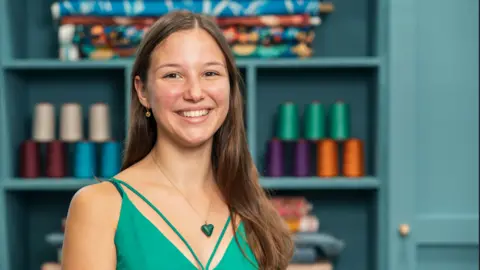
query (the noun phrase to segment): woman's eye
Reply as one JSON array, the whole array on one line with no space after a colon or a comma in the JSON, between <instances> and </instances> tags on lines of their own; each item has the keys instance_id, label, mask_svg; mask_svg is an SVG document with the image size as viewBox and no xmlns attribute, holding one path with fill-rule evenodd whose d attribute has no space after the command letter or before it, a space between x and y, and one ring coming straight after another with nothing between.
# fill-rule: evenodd
<instances>
[{"instance_id":1,"label":"woman's eye","mask_svg":"<svg viewBox=\"0 0 480 270\"><path fill-rule=\"evenodd\" d=\"M180 77L179 74L175 73L172 73L165 75L164 78L168 78L175 79Z\"/></svg>"},{"instance_id":2,"label":"woman's eye","mask_svg":"<svg viewBox=\"0 0 480 270\"><path fill-rule=\"evenodd\" d=\"M208 71L210 72L205 72L205 76L209 77L210 76L215 76L219 74L216 72Z\"/></svg>"}]
</instances>

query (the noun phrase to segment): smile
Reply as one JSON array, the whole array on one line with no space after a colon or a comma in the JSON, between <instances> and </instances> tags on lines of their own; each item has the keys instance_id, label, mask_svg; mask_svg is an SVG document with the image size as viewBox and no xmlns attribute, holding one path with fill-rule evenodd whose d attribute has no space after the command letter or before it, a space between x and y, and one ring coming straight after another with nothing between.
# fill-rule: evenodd
<instances>
[{"instance_id":1,"label":"smile","mask_svg":"<svg viewBox=\"0 0 480 270\"><path fill-rule=\"evenodd\" d=\"M203 109L203 110L185 111L181 111L178 113L182 116L190 118L200 117L208 115L210 111L210 109Z\"/></svg>"}]
</instances>

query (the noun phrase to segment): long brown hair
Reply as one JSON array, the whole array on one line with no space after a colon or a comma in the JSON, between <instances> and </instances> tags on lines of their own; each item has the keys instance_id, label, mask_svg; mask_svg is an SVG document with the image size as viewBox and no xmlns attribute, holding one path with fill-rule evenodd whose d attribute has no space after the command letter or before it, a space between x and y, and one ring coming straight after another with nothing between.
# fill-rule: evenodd
<instances>
[{"instance_id":1,"label":"long brown hair","mask_svg":"<svg viewBox=\"0 0 480 270\"><path fill-rule=\"evenodd\" d=\"M206 16L185 11L175 11L160 18L148 31L138 49L131 76L131 108L130 123L125 154L122 166L122 170L131 166L146 156L153 149L157 136L157 127L154 117L145 117L145 109L139 101L135 91L134 80L137 75L146 84L152 51L171 34L178 31L200 28L208 32L216 41L225 56L230 79L230 105L226 119L213 138L212 161L216 181L231 212L233 223L237 214L244 223L247 239L259 264L260 269L286 269L293 252L293 244L288 231L277 212L272 206L267 195L259 183L257 170L253 162L248 148L243 119L243 100L240 89L241 77L235 63L235 59L221 31L215 23Z\"/></svg>"}]
</instances>

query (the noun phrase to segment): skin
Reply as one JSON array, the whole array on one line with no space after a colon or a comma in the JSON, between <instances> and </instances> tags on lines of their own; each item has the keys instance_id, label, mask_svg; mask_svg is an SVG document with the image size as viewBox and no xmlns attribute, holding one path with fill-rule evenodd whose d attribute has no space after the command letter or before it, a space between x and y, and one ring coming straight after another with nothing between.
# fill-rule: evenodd
<instances>
[{"instance_id":1,"label":"skin","mask_svg":"<svg viewBox=\"0 0 480 270\"><path fill-rule=\"evenodd\" d=\"M155 205L183 235L204 265L208 260L221 231L229 215L227 207L214 183L211 162L212 137L225 120L229 107L229 77L224 56L212 37L200 28L172 34L154 50L148 76L148 80L144 85L138 77L135 84L139 100L146 108L150 108L158 123L158 135L156 147L142 160L133 166L119 173L116 177L130 184ZM110 183L100 183L80 189L73 197L68 213L63 251L63 270L98 269L115 269L116 257L114 238L121 207L121 198L115 187ZM154 211L138 197L125 188L129 198L137 208L160 232L164 234L191 263L196 265L194 258L180 239ZM212 268L219 263L233 237L233 230L227 230L212 262ZM211 109L210 113L200 121L180 116L179 111L200 107ZM215 228L212 236L208 238L199 231L208 212L208 223L214 224ZM152 154L159 165L155 164Z\"/></svg>"}]
</instances>

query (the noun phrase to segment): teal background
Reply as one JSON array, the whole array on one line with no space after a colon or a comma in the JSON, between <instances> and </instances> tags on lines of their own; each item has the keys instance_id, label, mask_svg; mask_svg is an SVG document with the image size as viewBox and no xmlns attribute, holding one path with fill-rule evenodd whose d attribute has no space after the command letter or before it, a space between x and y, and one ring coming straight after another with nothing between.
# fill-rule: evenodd
<instances>
[{"instance_id":1,"label":"teal background","mask_svg":"<svg viewBox=\"0 0 480 270\"><path fill-rule=\"evenodd\" d=\"M340 98L351 105L352 135L365 141L367 177L356 180L341 178L324 179L308 178L261 178L262 185L276 194L300 194L312 201L323 229L346 241L347 247L336 263L335 270L478 270L478 146L478 10L478 0L333 0L335 11L326 17L317 32L314 58L306 60L239 60L238 64L245 80L246 122L249 146L259 170L263 173L266 142L273 134L273 118L280 102L292 101L302 106L316 98L328 106ZM71 196L80 188L94 181L69 178L55 181L47 179L25 180L17 176L18 147L31 133L31 117L35 103L47 101L59 107L62 103L73 100L84 105L85 118L89 104L100 101L108 102L112 111L113 134L118 139L125 140L128 117L131 60L104 62L61 62L57 60L56 31L50 16L50 0L0 0L0 180L0 270L39 269L41 262L55 259L56 251L44 241L45 234L60 230L60 219L65 216ZM402 224L409 225L410 233L404 236L398 232Z\"/></svg>"}]
</instances>

